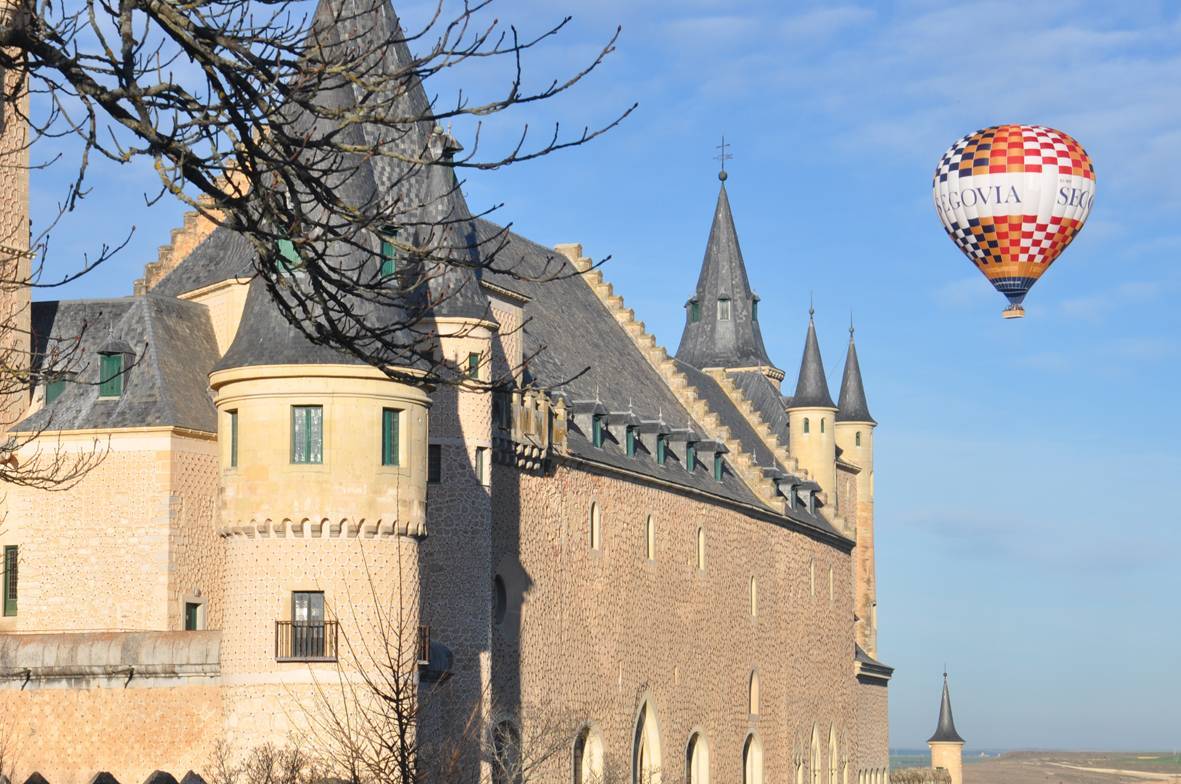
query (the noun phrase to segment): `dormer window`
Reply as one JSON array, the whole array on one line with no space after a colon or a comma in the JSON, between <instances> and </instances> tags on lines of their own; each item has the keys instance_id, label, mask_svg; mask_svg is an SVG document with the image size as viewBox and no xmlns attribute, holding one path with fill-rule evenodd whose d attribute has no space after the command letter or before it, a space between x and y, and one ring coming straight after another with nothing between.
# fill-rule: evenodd
<instances>
[{"instance_id":1,"label":"dormer window","mask_svg":"<svg viewBox=\"0 0 1181 784\"><path fill-rule=\"evenodd\" d=\"M716 481L721 482L723 479L723 461L721 453L715 453L713 460L713 476Z\"/></svg>"},{"instance_id":2,"label":"dormer window","mask_svg":"<svg viewBox=\"0 0 1181 784\"><path fill-rule=\"evenodd\" d=\"M807 510L809 514L815 514L816 492L815 490L809 490L807 494Z\"/></svg>"},{"instance_id":3,"label":"dormer window","mask_svg":"<svg viewBox=\"0 0 1181 784\"><path fill-rule=\"evenodd\" d=\"M124 368L124 355L120 353L101 353L100 358L100 372L99 397L120 397L123 390Z\"/></svg>"},{"instance_id":4,"label":"dormer window","mask_svg":"<svg viewBox=\"0 0 1181 784\"><path fill-rule=\"evenodd\" d=\"M389 277L395 274L397 270L397 252L396 239L398 235L398 228L391 226L383 226L379 233L381 261L380 273L382 277Z\"/></svg>"},{"instance_id":5,"label":"dormer window","mask_svg":"<svg viewBox=\"0 0 1181 784\"><path fill-rule=\"evenodd\" d=\"M50 404L59 397L64 392L66 381L66 377L58 375L54 377L46 382L45 389L44 400L46 405Z\"/></svg>"},{"instance_id":6,"label":"dormer window","mask_svg":"<svg viewBox=\"0 0 1181 784\"><path fill-rule=\"evenodd\" d=\"M731 320L731 301L727 298L720 298L717 303L717 317L719 321L727 321Z\"/></svg>"},{"instance_id":7,"label":"dormer window","mask_svg":"<svg viewBox=\"0 0 1181 784\"><path fill-rule=\"evenodd\" d=\"M592 442L594 447L599 448L603 447L604 430L603 415L594 415L592 418Z\"/></svg>"},{"instance_id":8,"label":"dormer window","mask_svg":"<svg viewBox=\"0 0 1181 784\"><path fill-rule=\"evenodd\" d=\"M757 322L758 320L758 311L759 299L757 296L752 299L751 310L752 317L752 321Z\"/></svg>"},{"instance_id":9,"label":"dormer window","mask_svg":"<svg viewBox=\"0 0 1181 784\"><path fill-rule=\"evenodd\" d=\"M636 429L631 426L626 427L625 443L627 456L634 457L636 452Z\"/></svg>"},{"instance_id":10,"label":"dormer window","mask_svg":"<svg viewBox=\"0 0 1181 784\"><path fill-rule=\"evenodd\" d=\"M696 467L696 443L692 442L687 442L685 456L686 454L685 464L686 470L690 472L694 471Z\"/></svg>"},{"instance_id":11,"label":"dormer window","mask_svg":"<svg viewBox=\"0 0 1181 784\"><path fill-rule=\"evenodd\" d=\"M278 257L277 262L283 271L289 271L301 267L303 262L296 249L292 240L284 238L276 241L276 249L278 253Z\"/></svg>"},{"instance_id":12,"label":"dormer window","mask_svg":"<svg viewBox=\"0 0 1181 784\"><path fill-rule=\"evenodd\" d=\"M701 314L700 303L695 299L688 302L689 318L690 323L695 323L700 321Z\"/></svg>"},{"instance_id":13,"label":"dormer window","mask_svg":"<svg viewBox=\"0 0 1181 784\"><path fill-rule=\"evenodd\" d=\"M785 494L787 506L788 509L795 509L795 493L794 488L789 487Z\"/></svg>"},{"instance_id":14,"label":"dormer window","mask_svg":"<svg viewBox=\"0 0 1181 784\"><path fill-rule=\"evenodd\" d=\"M663 434L657 434L656 449L657 464L663 467L666 463L667 459L667 448L668 442L667 435Z\"/></svg>"}]
</instances>

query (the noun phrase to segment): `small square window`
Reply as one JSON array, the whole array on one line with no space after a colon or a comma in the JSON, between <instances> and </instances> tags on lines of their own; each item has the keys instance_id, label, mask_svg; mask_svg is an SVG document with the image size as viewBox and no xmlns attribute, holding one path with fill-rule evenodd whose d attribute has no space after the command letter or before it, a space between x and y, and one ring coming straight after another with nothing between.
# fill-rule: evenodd
<instances>
[{"instance_id":1,"label":"small square window","mask_svg":"<svg viewBox=\"0 0 1181 784\"><path fill-rule=\"evenodd\" d=\"M46 383L45 391L45 403L49 404L55 401L64 391L66 382L64 378L56 378Z\"/></svg>"},{"instance_id":2,"label":"small square window","mask_svg":"<svg viewBox=\"0 0 1181 784\"><path fill-rule=\"evenodd\" d=\"M441 482L442 463L441 460L441 445L437 444L432 444L428 446L428 472L427 479L428 483L437 483Z\"/></svg>"},{"instance_id":3,"label":"small square window","mask_svg":"<svg viewBox=\"0 0 1181 784\"><path fill-rule=\"evenodd\" d=\"M382 408L382 443L381 460L383 466L400 466L400 409Z\"/></svg>"},{"instance_id":4,"label":"small square window","mask_svg":"<svg viewBox=\"0 0 1181 784\"><path fill-rule=\"evenodd\" d=\"M479 375L481 355L476 352L469 353L467 358L466 373L467 377L473 379L478 379Z\"/></svg>"},{"instance_id":5,"label":"small square window","mask_svg":"<svg viewBox=\"0 0 1181 784\"><path fill-rule=\"evenodd\" d=\"M124 369L124 355L120 353L106 353L100 355L100 374L99 397L120 397L123 391Z\"/></svg>"}]
</instances>

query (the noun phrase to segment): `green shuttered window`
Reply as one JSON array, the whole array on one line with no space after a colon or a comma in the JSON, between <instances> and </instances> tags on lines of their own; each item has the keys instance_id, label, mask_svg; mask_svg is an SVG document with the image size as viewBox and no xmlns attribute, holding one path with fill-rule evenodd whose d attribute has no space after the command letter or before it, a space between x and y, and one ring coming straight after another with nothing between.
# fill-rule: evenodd
<instances>
[{"instance_id":1,"label":"green shuttered window","mask_svg":"<svg viewBox=\"0 0 1181 784\"><path fill-rule=\"evenodd\" d=\"M657 437L656 449L658 465L662 466L666 464L667 456L667 436L664 434L658 434Z\"/></svg>"},{"instance_id":2,"label":"green shuttered window","mask_svg":"<svg viewBox=\"0 0 1181 784\"><path fill-rule=\"evenodd\" d=\"M292 406L291 443L291 462L295 464L319 464L323 462L323 411L321 406Z\"/></svg>"},{"instance_id":3,"label":"green shuttered window","mask_svg":"<svg viewBox=\"0 0 1181 784\"><path fill-rule=\"evenodd\" d=\"M696 468L696 443L688 443L686 446L686 458L685 462L686 470L693 472Z\"/></svg>"},{"instance_id":4,"label":"green shuttered window","mask_svg":"<svg viewBox=\"0 0 1181 784\"><path fill-rule=\"evenodd\" d=\"M723 481L723 460L721 454L715 454L713 460L713 475L715 480L719 482Z\"/></svg>"},{"instance_id":5,"label":"green shuttered window","mask_svg":"<svg viewBox=\"0 0 1181 784\"><path fill-rule=\"evenodd\" d=\"M61 395L65 388L65 380L60 378L47 383L45 391L45 403L48 404L53 402Z\"/></svg>"},{"instance_id":6,"label":"green shuttered window","mask_svg":"<svg viewBox=\"0 0 1181 784\"><path fill-rule=\"evenodd\" d=\"M124 355L120 353L100 354L100 373L99 396L104 397L120 397L123 391L124 369Z\"/></svg>"},{"instance_id":7,"label":"green shuttered window","mask_svg":"<svg viewBox=\"0 0 1181 784\"><path fill-rule=\"evenodd\" d=\"M694 300L689 303L689 319L691 323L694 323L700 321L701 314L700 303Z\"/></svg>"},{"instance_id":8,"label":"green shuttered window","mask_svg":"<svg viewBox=\"0 0 1181 784\"><path fill-rule=\"evenodd\" d=\"M397 247L395 241L398 235L397 229L393 227L384 227L380 233L381 259L381 265L380 272L383 277L389 277L397 273Z\"/></svg>"},{"instance_id":9,"label":"green shuttered window","mask_svg":"<svg viewBox=\"0 0 1181 784\"><path fill-rule=\"evenodd\" d=\"M382 444L381 451L382 465L389 466L400 466L400 409L382 408Z\"/></svg>"},{"instance_id":10,"label":"green shuttered window","mask_svg":"<svg viewBox=\"0 0 1181 784\"><path fill-rule=\"evenodd\" d=\"M634 427L628 427L626 430L626 452L627 456L634 457L636 453L636 433Z\"/></svg>"},{"instance_id":11,"label":"green shuttered window","mask_svg":"<svg viewBox=\"0 0 1181 784\"><path fill-rule=\"evenodd\" d=\"M592 416L592 442L594 447L598 448L602 448L603 444L603 422L601 414Z\"/></svg>"},{"instance_id":12,"label":"green shuttered window","mask_svg":"<svg viewBox=\"0 0 1181 784\"><path fill-rule=\"evenodd\" d=\"M18 566L18 547L14 545L4 547L3 574L3 616L15 616L17 612Z\"/></svg>"}]
</instances>

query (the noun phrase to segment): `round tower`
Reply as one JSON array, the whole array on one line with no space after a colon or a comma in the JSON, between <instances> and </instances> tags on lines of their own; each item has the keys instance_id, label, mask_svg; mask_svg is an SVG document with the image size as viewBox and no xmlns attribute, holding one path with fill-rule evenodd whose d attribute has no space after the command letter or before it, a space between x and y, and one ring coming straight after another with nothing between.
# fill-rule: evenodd
<instances>
[{"instance_id":1,"label":"round tower","mask_svg":"<svg viewBox=\"0 0 1181 784\"><path fill-rule=\"evenodd\" d=\"M944 672L942 697L937 728L935 732L927 742L931 752L932 767L946 769L951 777L951 784L963 784L962 765L962 754L965 741L958 735L954 723L949 693L947 672Z\"/></svg>"},{"instance_id":2,"label":"round tower","mask_svg":"<svg viewBox=\"0 0 1181 784\"><path fill-rule=\"evenodd\" d=\"M313 345L285 321L258 278L251 285L236 339L209 377L217 410L221 463L220 532L224 548L221 662L228 740L241 751L268 741L281 742L310 715L326 709L325 699L346 699L341 688L315 689L315 682L336 684L338 669L372 669L387 652L383 640L402 640L398 655L408 669L416 666L419 604L419 539L425 534L428 411L432 401L422 388L396 381L327 347Z\"/></svg>"},{"instance_id":3,"label":"round tower","mask_svg":"<svg viewBox=\"0 0 1181 784\"><path fill-rule=\"evenodd\" d=\"M876 657L876 583L874 550L873 441L876 422L870 414L861 375L854 339L854 329L851 323L849 344L836 414L836 444L844 461L856 465L860 470L856 477L856 508L847 512L853 522L856 547L854 554L855 616L855 634L857 642L870 656Z\"/></svg>"},{"instance_id":4,"label":"round tower","mask_svg":"<svg viewBox=\"0 0 1181 784\"><path fill-rule=\"evenodd\" d=\"M838 408L833 402L828 388L814 323L814 310L810 308L807 335L795 393L787 409L789 421L789 445L791 454L830 497L836 492L836 435L835 418Z\"/></svg>"}]
</instances>

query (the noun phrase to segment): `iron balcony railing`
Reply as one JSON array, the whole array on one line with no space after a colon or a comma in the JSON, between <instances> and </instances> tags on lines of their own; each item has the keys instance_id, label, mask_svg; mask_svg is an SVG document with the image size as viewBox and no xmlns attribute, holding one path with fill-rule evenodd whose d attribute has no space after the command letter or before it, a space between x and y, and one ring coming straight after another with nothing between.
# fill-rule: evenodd
<instances>
[{"instance_id":1,"label":"iron balcony railing","mask_svg":"<svg viewBox=\"0 0 1181 784\"><path fill-rule=\"evenodd\" d=\"M337 660L338 642L338 621L309 622L289 621L276 621L275 630L275 653L276 661L285 662L333 662Z\"/></svg>"}]
</instances>

